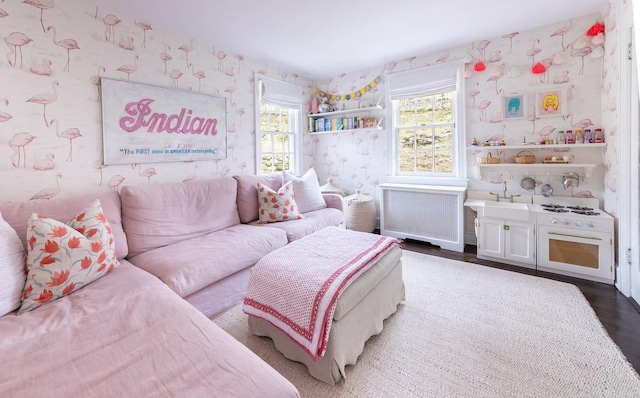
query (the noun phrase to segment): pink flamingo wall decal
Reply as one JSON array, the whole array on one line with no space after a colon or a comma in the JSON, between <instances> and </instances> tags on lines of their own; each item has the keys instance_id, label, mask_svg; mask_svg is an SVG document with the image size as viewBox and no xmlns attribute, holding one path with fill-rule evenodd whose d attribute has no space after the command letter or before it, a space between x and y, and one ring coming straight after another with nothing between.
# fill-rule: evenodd
<instances>
[{"instance_id":1,"label":"pink flamingo wall decal","mask_svg":"<svg viewBox=\"0 0 640 398\"><path fill-rule=\"evenodd\" d=\"M581 76L584 72L584 57L592 53L592 48L588 46L581 48L577 48L579 49L574 48L573 44L571 44L566 47L568 48L571 47L571 55L574 57L581 57L581 67L578 73Z\"/></svg>"},{"instance_id":2,"label":"pink flamingo wall decal","mask_svg":"<svg viewBox=\"0 0 640 398\"><path fill-rule=\"evenodd\" d=\"M498 89L498 82L502 77L504 73L503 67L501 66L495 66L492 70L491 72L491 76L486 80L495 82L495 87L496 95L499 95L500 93Z\"/></svg>"},{"instance_id":3,"label":"pink flamingo wall decal","mask_svg":"<svg viewBox=\"0 0 640 398\"><path fill-rule=\"evenodd\" d=\"M0 122L5 122L11 119L12 119L12 115L2 111L0 111ZM9 100L5 98L0 98L0 102L4 102L7 107L9 104Z\"/></svg>"},{"instance_id":4,"label":"pink flamingo wall decal","mask_svg":"<svg viewBox=\"0 0 640 398\"><path fill-rule=\"evenodd\" d=\"M234 57L235 58L238 60L238 73L240 72L241 66L242 61L245 59L243 55L239 54L235 54Z\"/></svg>"},{"instance_id":5,"label":"pink flamingo wall decal","mask_svg":"<svg viewBox=\"0 0 640 398\"><path fill-rule=\"evenodd\" d=\"M43 31L44 32L46 33L43 21L43 12L45 9L49 9L54 8L55 4L53 0L24 0L23 3L30 5L39 9L40 11L40 20Z\"/></svg>"},{"instance_id":6,"label":"pink flamingo wall decal","mask_svg":"<svg viewBox=\"0 0 640 398\"><path fill-rule=\"evenodd\" d=\"M105 74L106 70L105 67L101 66L102 67L98 67L97 75L91 76L90 79L91 84L95 86L97 90L97 94L96 101L99 101L101 96L101 72Z\"/></svg>"},{"instance_id":7,"label":"pink flamingo wall decal","mask_svg":"<svg viewBox=\"0 0 640 398\"><path fill-rule=\"evenodd\" d=\"M56 87L60 84L56 79L52 84L53 90L53 94L45 93L41 93L29 98L26 102L38 103L43 105L43 118L47 127L49 126L46 115L46 108L47 104L51 103L57 100L57 96Z\"/></svg>"},{"instance_id":8,"label":"pink flamingo wall decal","mask_svg":"<svg viewBox=\"0 0 640 398\"><path fill-rule=\"evenodd\" d=\"M115 25L116 25L121 22L118 17L112 14L107 14L103 19L103 21L106 27L105 36L106 41L114 43L115 39Z\"/></svg>"},{"instance_id":9,"label":"pink flamingo wall decal","mask_svg":"<svg viewBox=\"0 0 640 398\"><path fill-rule=\"evenodd\" d=\"M124 49L126 50L130 50L130 51L134 49L134 41L133 37L129 36L127 36L119 42L119 47Z\"/></svg>"},{"instance_id":10,"label":"pink flamingo wall decal","mask_svg":"<svg viewBox=\"0 0 640 398\"><path fill-rule=\"evenodd\" d=\"M170 78L172 79L172 87L177 88L178 88L178 79L184 74L178 69L173 69L170 74Z\"/></svg>"},{"instance_id":11,"label":"pink flamingo wall decal","mask_svg":"<svg viewBox=\"0 0 640 398\"><path fill-rule=\"evenodd\" d=\"M564 43L564 37L566 33L573 29L572 20L570 19L569 21L569 25L566 25L559 28L554 31L550 36L551 37L561 36L561 43L563 51L567 50L566 49Z\"/></svg>"},{"instance_id":12,"label":"pink flamingo wall decal","mask_svg":"<svg viewBox=\"0 0 640 398\"><path fill-rule=\"evenodd\" d=\"M501 37L509 39L509 47L508 54L512 54L512 51L513 37L517 36L520 33L518 32L511 32L513 33L506 34Z\"/></svg>"},{"instance_id":13,"label":"pink flamingo wall decal","mask_svg":"<svg viewBox=\"0 0 640 398\"><path fill-rule=\"evenodd\" d=\"M60 185L60 180L62 177L62 173L57 173L55 177L56 177L56 187L46 188L39 191L30 198L30 200L35 200L44 199L48 200L52 198L58 194L61 190Z\"/></svg>"},{"instance_id":14,"label":"pink flamingo wall decal","mask_svg":"<svg viewBox=\"0 0 640 398\"><path fill-rule=\"evenodd\" d=\"M479 120L481 121L485 121L486 117L486 110L491 103L491 101L487 100L482 100L478 105L478 109L480 113Z\"/></svg>"},{"instance_id":15,"label":"pink flamingo wall decal","mask_svg":"<svg viewBox=\"0 0 640 398\"><path fill-rule=\"evenodd\" d=\"M138 163L138 167L139 171L138 174L143 177L146 177L148 181L148 185L150 185L150 178L157 174L154 168L151 167L144 170L145 171L140 171L140 166Z\"/></svg>"},{"instance_id":16,"label":"pink flamingo wall decal","mask_svg":"<svg viewBox=\"0 0 640 398\"><path fill-rule=\"evenodd\" d=\"M102 170L108 166L106 164L105 166L101 160L95 160L93 164L93 168L98 170L100 175L100 178L99 185L102 186L103 180L103 172Z\"/></svg>"},{"instance_id":17,"label":"pink flamingo wall decal","mask_svg":"<svg viewBox=\"0 0 640 398\"><path fill-rule=\"evenodd\" d=\"M43 171L47 170L51 170L55 168L55 164L54 160L55 156L53 153L46 153L43 158L34 163L33 168L34 170Z\"/></svg>"},{"instance_id":18,"label":"pink flamingo wall decal","mask_svg":"<svg viewBox=\"0 0 640 398\"><path fill-rule=\"evenodd\" d=\"M198 83L199 83L198 87L198 91L202 90L201 89L201 80L205 78L206 77L203 71L200 71L194 72L195 67L193 63L192 65L191 63L192 75L198 79Z\"/></svg>"},{"instance_id":19,"label":"pink flamingo wall decal","mask_svg":"<svg viewBox=\"0 0 640 398\"><path fill-rule=\"evenodd\" d=\"M541 49L536 47L536 43L537 45L540 41L539 39L535 39L532 43L532 48L527 51L526 55L531 57L532 59L532 68L535 64L535 57L539 52L540 54Z\"/></svg>"},{"instance_id":20,"label":"pink flamingo wall decal","mask_svg":"<svg viewBox=\"0 0 640 398\"><path fill-rule=\"evenodd\" d=\"M480 60L485 61L485 51L488 46L490 43L491 42L487 40L483 40L481 41L480 41L477 47L478 52L480 56L479 55Z\"/></svg>"},{"instance_id":21,"label":"pink flamingo wall decal","mask_svg":"<svg viewBox=\"0 0 640 398\"><path fill-rule=\"evenodd\" d=\"M566 114L568 115L564 116L564 120L570 119L569 120L572 127L577 128L584 129L594 125L591 120L587 118L583 119L582 119L575 123L573 123L573 115L571 114Z\"/></svg>"},{"instance_id":22,"label":"pink flamingo wall decal","mask_svg":"<svg viewBox=\"0 0 640 398\"><path fill-rule=\"evenodd\" d=\"M121 175L115 175L110 178L110 179L107 184L108 187L110 191L118 191L120 186L126 178L127 177L125 177Z\"/></svg>"},{"instance_id":23,"label":"pink flamingo wall decal","mask_svg":"<svg viewBox=\"0 0 640 398\"><path fill-rule=\"evenodd\" d=\"M550 126L546 126L542 128L538 133L542 142L542 140L547 140L551 133L552 134L556 129L557 128Z\"/></svg>"},{"instance_id":24,"label":"pink flamingo wall decal","mask_svg":"<svg viewBox=\"0 0 640 398\"><path fill-rule=\"evenodd\" d=\"M53 72L52 67L51 69L52 63L53 62L49 59L42 59L42 62L38 64L35 64L30 67L30 72L39 75L47 76L51 76Z\"/></svg>"},{"instance_id":25,"label":"pink flamingo wall decal","mask_svg":"<svg viewBox=\"0 0 640 398\"><path fill-rule=\"evenodd\" d=\"M82 136L78 128L71 128L67 129L62 132L59 132L59 127L57 119L52 119L50 125L55 123L56 131L56 135L61 138L69 139L69 153L66 160L68 162L72 161L73 148L72 147L72 141L77 138Z\"/></svg>"},{"instance_id":26,"label":"pink flamingo wall decal","mask_svg":"<svg viewBox=\"0 0 640 398\"><path fill-rule=\"evenodd\" d=\"M21 32L13 32L5 37L5 42L9 48L10 52L7 56L10 65L17 68L18 55L18 51L20 55L20 64L19 68L22 68L22 62L23 58L22 51L22 47L27 44L34 41L25 34ZM13 56L13 62L9 57Z\"/></svg>"},{"instance_id":27,"label":"pink flamingo wall decal","mask_svg":"<svg viewBox=\"0 0 640 398\"><path fill-rule=\"evenodd\" d=\"M14 155L11 156L11 162L14 167L20 167L21 157L23 164L23 168L26 168L26 153L25 146L32 142L36 137L30 134L25 132L15 134L8 142L10 147L14 151Z\"/></svg>"},{"instance_id":28,"label":"pink flamingo wall decal","mask_svg":"<svg viewBox=\"0 0 640 398\"><path fill-rule=\"evenodd\" d=\"M224 69L224 59L226 58L227 54L223 51L222 50L216 53L216 57L218 60L218 70L221 71Z\"/></svg>"},{"instance_id":29,"label":"pink flamingo wall decal","mask_svg":"<svg viewBox=\"0 0 640 398\"><path fill-rule=\"evenodd\" d=\"M167 74L167 62L171 60L172 60L172 56L167 52L170 50L170 46L166 45L168 46L165 46L165 51L161 53L160 54L160 58L164 63L164 74Z\"/></svg>"},{"instance_id":30,"label":"pink flamingo wall decal","mask_svg":"<svg viewBox=\"0 0 640 398\"><path fill-rule=\"evenodd\" d=\"M53 41L56 45L65 49L67 53L67 62L65 66L64 71L70 71L70 50L80 49L75 39L66 38L68 39L63 39L59 41L56 40L56 29L52 26L47 27L47 32L51 30L53 31Z\"/></svg>"},{"instance_id":31,"label":"pink flamingo wall decal","mask_svg":"<svg viewBox=\"0 0 640 398\"><path fill-rule=\"evenodd\" d=\"M134 57L134 63L133 65L129 64L122 65L116 69L119 71L127 74L127 80L128 82L130 78L130 74L134 73L137 69L137 61L139 58L137 54Z\"/></svg>"},{"instance_id":32,"label":"pink flamingo wall decal","mask_svg":"<svg viewBox=\"0 0 640 398\"><path fill-rule=\"evenodd\" d=\"M152 29L151 25L140 21L135 21L134 24L138 27L142 29L143 33L143 40L141 46L142 48L146 48L146 31L148 30L152 30Z\"/></svg>"},{"instance_id":33,"label":"pink flamingo wall decal","mask_svg":"<svg viewBox=\"0 0 640 398\"><path fill-rule=\"evenodd\" d=\"M190 66L190 64L188 60L188 55L193 49L193 40L192 38L189 44L184 44L178 47L178 49L185 52L185 59L187 67L188 69Z\"/></svg>"}]
</instances>

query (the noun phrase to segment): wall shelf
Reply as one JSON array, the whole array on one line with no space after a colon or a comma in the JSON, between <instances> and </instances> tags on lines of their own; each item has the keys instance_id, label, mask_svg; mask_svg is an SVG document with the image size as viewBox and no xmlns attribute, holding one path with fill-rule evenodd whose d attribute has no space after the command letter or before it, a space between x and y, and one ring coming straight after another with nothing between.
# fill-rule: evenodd
<instances>
[{"instance_id":1,"label":"wall shelf","mask_svg":"<svg viewBox=\"0 0 640 398\"><path fill-rule=\"evenodd\" d=\"M586 144L554 144L544 145L540 144L516 145L494 146L468 146L466 150L474 150L478 149L482 150L487 149L487 150L500 149L513 149L548 150L552 150L555 148L591 148L606 147L606 143L588 143Z\"/></svg>"},{"instance_id":2,"label":"wall shelf","mask_svg":"<svg viewBox=\"0 0 640 398\"><path fill-rule=\"evenodd\" d=\"M323 131L313 132L309 132L309 134L313 135L324 134L343 133L360 131L375 130L383 130L383 127L372 127L370 128L346 129L342 130L333 130Z\"/></svg>"},{"instance_id":3,"label":"wall shelf","mask_svg":"<svg viewBox=\"0 0 640 398\"><path fill-rule=\"evenodd\" d=\"M355 108L328 112L312 114L309 114L308 117L316 118L321 117L327 117L344 115L351 114L356 114L379 110L384 109L381 105L374 106L361 108Z\"/></svg>"},{"instance_id":4,"label":"wall shelf","mask_svg":"<svg viewBox=\"0 0 640 398\"><path fill-rule=\"evenodd\" d=\"M321 134L340 133L367 130L382 130L385 128L381 126L384 117L375 117L371 115L374 113L380 116L384 107L380 105L366 107L349 109L312 114L308 114L309 122L309 134ZM362 119L375 118L377 126L361 127L357 128L356 116L362 123ZM341 128L335 129L335 127L339 127L343 125L351 127L355 126L356 128L345 129ZM313 131L318 120L319 124L325 126L325 130L320 126L316 126L319 131ZM331 126L332 120L337 123ZM334 129L326 129L328 127L334 127Z\"/></svg>"},{"instance_id":5,"label":"wall shelf","mask_svg":"<svg viewBox=\"0 0 640 398\"><path fill-rule=\"evenodd\" d=\"M581 169L584 173L578 173L583 175L583 180L588 180L591 176L592 172L597 166L596 164L584 163L558 163L554 164L534 163L528 164L506 163L500 163L496 164L478 164L477 166L481 172L486 171L497 171L520 172L525 171L530 174L536 174L543 173L551 175L560 175L571 170Z\"/></svg>"}]
</instances>

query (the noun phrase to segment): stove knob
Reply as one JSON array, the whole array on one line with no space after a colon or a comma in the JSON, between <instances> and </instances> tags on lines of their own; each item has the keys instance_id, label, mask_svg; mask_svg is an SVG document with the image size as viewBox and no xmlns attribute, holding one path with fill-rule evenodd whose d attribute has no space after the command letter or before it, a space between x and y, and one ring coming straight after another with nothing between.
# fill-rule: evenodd
<instances>
[{"instance_id":1,"label":"stove knob","mask_svg":"<svg viewBox=\"0 0 640 398\"><path fill-rule=\"evenodd\" d=\"M558 219L556 218L552 218L551 221L552 224L556 224L558 223Z\"/></svg>"},{"instance_id":2,"label":"stove knob","mask_svg":"<svg viewBox=\"0 0 640 398\"><path fill-rule=\"evenodd\" d=\"M570 220L566 219L564 219L563 222L564 225L568 225L570 224Z\"/></svg>"},{"instance_id":3,"label":"stove knob","mask_svg":"<svg viewBox=\"0 0 640 398\"><path fill-rule=\"evenodd\" d=\"M593 228L597 226L596 225L594 222L590 221L588 222L587 223L588 226Z\"/></svg>"},{"instance_id":4,"label":"stove knob","mask_svg":"<svg viewBox=\"0 0 640 398\"><path fill-rule=\"evenodd\" d=\"M582 225L582 221L580 220L575 220L575 224L576 226L580 226Z\"/></svg>"}]
</instances>

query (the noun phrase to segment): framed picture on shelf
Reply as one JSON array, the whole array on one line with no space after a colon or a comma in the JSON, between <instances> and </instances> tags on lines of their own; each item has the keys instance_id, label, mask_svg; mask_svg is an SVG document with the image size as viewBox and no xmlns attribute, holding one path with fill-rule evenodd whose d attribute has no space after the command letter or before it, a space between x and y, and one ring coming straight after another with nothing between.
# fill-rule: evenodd
<instances>
[{"instance_id":1,"label":"framed picture on shelf","mask_svg":"<svg viewBox=\"0 0 640 398\"><path fill-rule=\"evenodd\" d=\"M536 115L540 117L553 116L564 116L565 112L565 95L563 90L559 89L555 89L553 90L541 91L536 94L536 104L535 109Z\"/></svg>"},{"instance_id":2,"label":"framed picture on shelf","mask_svg":"<svg viewBox=\"0 0 640 398\"><path fill-rule=\"evenodd\" d=\"M504 115L504 119L518 119L527 117L526 110L526 94L510 94L508 95L502 95L502 114Z\"/></svg>"}]
</instances>

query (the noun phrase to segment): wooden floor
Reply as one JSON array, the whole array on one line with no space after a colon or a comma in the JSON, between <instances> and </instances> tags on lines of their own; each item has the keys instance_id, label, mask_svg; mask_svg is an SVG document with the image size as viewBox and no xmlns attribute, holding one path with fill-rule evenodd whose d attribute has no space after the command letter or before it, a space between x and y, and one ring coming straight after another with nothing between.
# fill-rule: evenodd
<instances>
[{"instance_id":1,"label":"wooden floor","mask_svg":"<svg viewBox=\"0 0 640 398\"><path fill-rule=\"evenodd\" d=\"M455 252L441 249L428 243L406 240L403 245L404 249L436 256L498 268L574 284L581 290L610 336L640 375L640 313L631 301L611 285L574 278L525 268L508 265L476 258L476 246L467 245L464 253Z\"/></svg>"}]
</instances>

